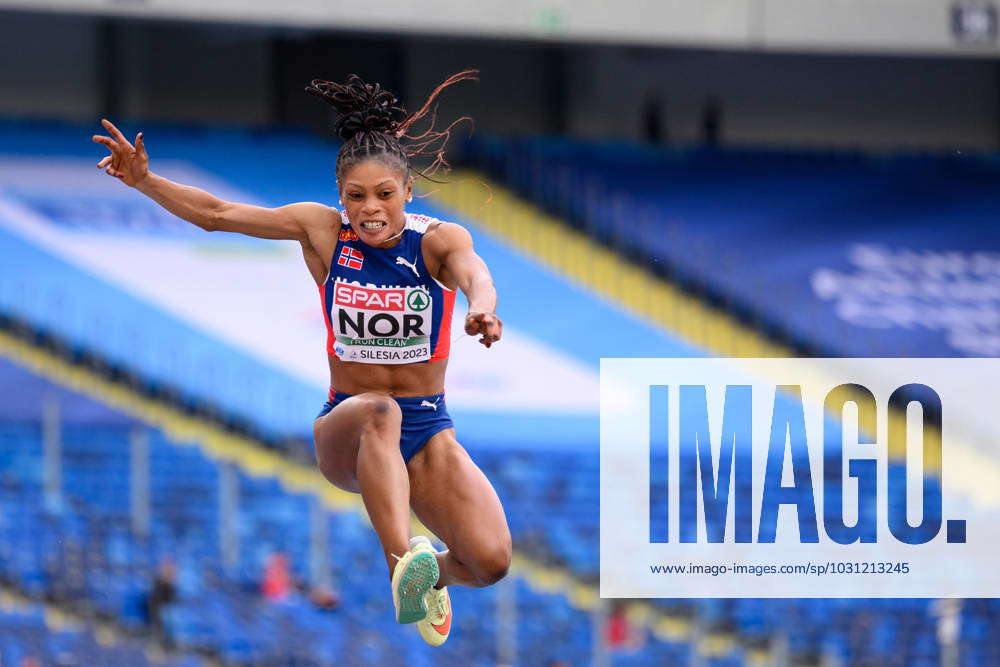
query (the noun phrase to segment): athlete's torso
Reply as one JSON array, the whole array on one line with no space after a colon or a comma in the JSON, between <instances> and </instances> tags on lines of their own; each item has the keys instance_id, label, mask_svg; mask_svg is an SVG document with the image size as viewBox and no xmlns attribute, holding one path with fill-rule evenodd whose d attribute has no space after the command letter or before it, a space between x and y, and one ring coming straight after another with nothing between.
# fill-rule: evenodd
<instances>
[{"instance_id":1,"label":"athlete's torso","mask_svg":"<svg viewBox=\"0 0 1000 667\"><path fill-rule=\"evenodd\" d=\"M406 223L400 240L391 248L376 248L359 241L344 214L326 280L319 285L328 332L327 351L331 361L332 387L345 392L384 391L401 395L440 391L450 344L450 326L455 292L436 280L428 269L423 254L423 235L439 221L425 216L406 214Z\"/></svg>"}]
</instances>

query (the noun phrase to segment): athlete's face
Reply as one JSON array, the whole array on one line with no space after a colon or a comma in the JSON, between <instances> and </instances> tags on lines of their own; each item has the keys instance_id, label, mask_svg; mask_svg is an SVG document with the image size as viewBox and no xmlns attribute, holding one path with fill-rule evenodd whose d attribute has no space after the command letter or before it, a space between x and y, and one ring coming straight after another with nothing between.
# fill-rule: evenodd
<instances>
[{"instance_id":1,"label":"athlete's face","mask_svg":"<svg viewBox=\"0 0 1000 667\"><path fill-rule=\"evenodd\" d=\"M411 179L377 160L370 159L359 163L345 173L341 184L341 201L353 228L364 243L373 246L378 246L384 243L395 244L405 225L404 204L412 194L412 183Z\"/></svg>"}]
</instances>

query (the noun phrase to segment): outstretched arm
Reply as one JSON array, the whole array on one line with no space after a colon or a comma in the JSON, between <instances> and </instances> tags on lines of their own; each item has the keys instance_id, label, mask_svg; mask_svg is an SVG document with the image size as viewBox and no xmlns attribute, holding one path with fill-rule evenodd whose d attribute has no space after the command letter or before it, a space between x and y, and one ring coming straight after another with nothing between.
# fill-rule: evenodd
<instances>
[{"instance_id":1,"label":"outstretched arm","mask_svg":"<svg viewBox=\"0 0 1000 667\"><path fill-rule=\"evenodd\" d=\"M104 126L111 136L95 135L92 139L108 148L111 153L100 161L97 167L151 198L171 213L208 231L231 231L261 238L274 239L305 240L307 236L303 222L308 216L327 211L326 207L317 203L299 203L272 209L222 200L201 189L176 183L150 172L148 166L148 158L141 131L136 137L134 146L110 121L102 120Z\"/></svg>"},{"instance_id":2,"label":"outstretched arm","mask_svg":"<svg viewBox=\"0 0 1000 667\"><path fill-rule=\"evenodd\" d=\"M497 295L493 280L485 263L474 250L471 236L465 228L451 223L441 223L435 232L435 245L438 250L442 265L455 280L469 302L469 311L465 320L465 332L470 335L481 334L480 342L488 348L501 338L503 323L496 315Z\"/></svg>"}]
</instances>

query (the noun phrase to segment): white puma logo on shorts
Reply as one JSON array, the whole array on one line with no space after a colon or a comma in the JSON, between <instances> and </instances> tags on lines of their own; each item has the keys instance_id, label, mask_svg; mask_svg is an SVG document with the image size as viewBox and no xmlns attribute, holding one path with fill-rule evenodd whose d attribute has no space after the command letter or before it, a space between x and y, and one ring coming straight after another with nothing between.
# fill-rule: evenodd
<instances>
[{"instance_id":1,"label":"white puma logo on shorts","mask_svg":"<svg viewBox=\"0 0 1000 667\"><path fill-rule=\"evenodd\" d=\"M438 407L436 401L432 403L426 400L422 400L420 407L429 407L435 410L436 411Z\"/></svg>"},{"instance_id":2,"label":"white puma logo on shorts","mask_svg":"<svg viewBox=\"0 0 1000 667\"><path fill-rule=\"evenodd\" d=\"M405 259L401 256L397 256L396 261L397 265L404 265L410 268L419 279L420 275L415 265L416 257L413 263L412 263Z\"/></svg>"}]
</instances>

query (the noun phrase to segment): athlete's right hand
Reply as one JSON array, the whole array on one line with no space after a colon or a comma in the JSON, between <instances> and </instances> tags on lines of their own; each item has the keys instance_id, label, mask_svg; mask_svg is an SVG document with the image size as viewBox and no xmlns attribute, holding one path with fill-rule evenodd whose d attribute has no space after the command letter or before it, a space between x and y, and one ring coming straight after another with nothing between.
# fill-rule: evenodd
<instances>
[{"instance_id":1,"label":"athlete's right hand","mask_svg":"<svg viewBox=\"0 0 1000 667\"><path fill-rule=\"evenodd\" d=\"M471 336L482 334L479 342L489 349L493 343L501 340L503 324L500 318L493 313L489 313L480 311L471 311L466 315L465 326L465 333Z\"/></svg>"},{"instance_id":2,"label":"athlete's right hand","mask_svg":"<svg viewBox=\"0 0 1000 667\"><path fill-rule=\"evenodd\" d=\"M117 178L129 186L136 187L148 174L148 156L144 147L142 133L137 134L134 147L125 137L109 120L102 119L101 123L112 136L94 135L91 140L107 147L111 154L105 157L97 164L97 168L105 169L106 173Z\"/></svg>"}]
</instances>

